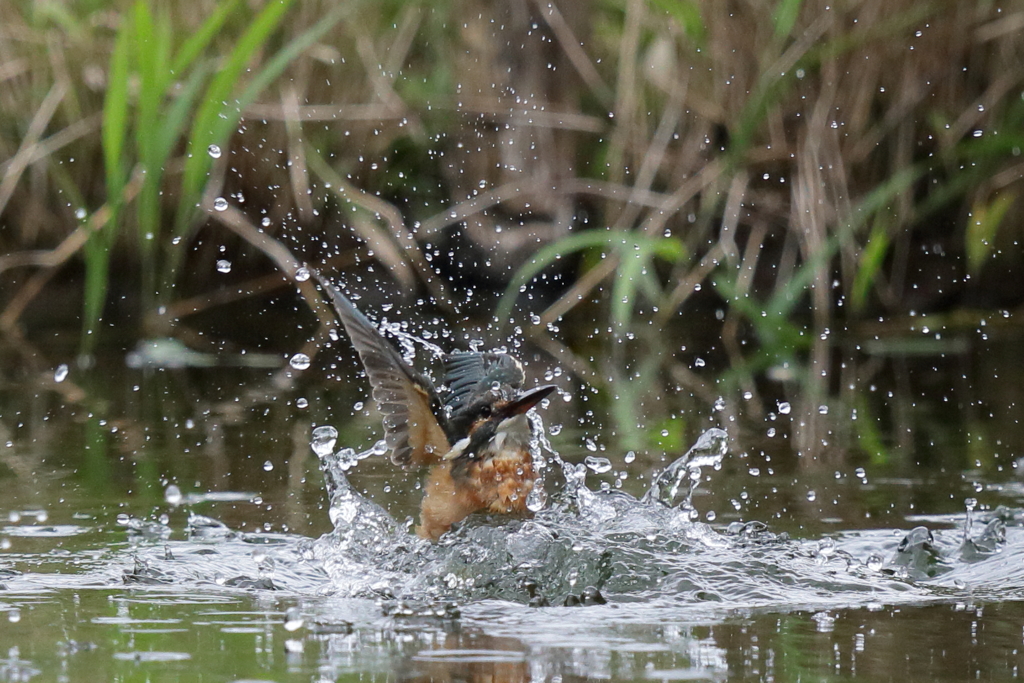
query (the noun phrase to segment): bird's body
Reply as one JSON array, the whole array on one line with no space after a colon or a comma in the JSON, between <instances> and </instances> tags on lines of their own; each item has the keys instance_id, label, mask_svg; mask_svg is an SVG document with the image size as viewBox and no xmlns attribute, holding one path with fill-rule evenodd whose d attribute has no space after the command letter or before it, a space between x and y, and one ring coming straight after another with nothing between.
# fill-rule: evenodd
<instances>
[{"instance_id":1,"label":"bird's body","mask_svg":"<svg viewBox=\"0 0 1024 683\"><path fill-rule=\"evenodd\" d=\"M477 511L516 515L528 514L526 502L537 478L531 453L534 436L527 412L556 388L549 385L523 392L521 387L525 377L521 364L507 353L457 352L444 356L444 401L429 379L412 368L396 350L338 289L319 277L361 359L373 389L372 394L382 414L392 461L401 466L429 466L417 534L434 541L465 517Z\"/></svg>"}]
</instances>

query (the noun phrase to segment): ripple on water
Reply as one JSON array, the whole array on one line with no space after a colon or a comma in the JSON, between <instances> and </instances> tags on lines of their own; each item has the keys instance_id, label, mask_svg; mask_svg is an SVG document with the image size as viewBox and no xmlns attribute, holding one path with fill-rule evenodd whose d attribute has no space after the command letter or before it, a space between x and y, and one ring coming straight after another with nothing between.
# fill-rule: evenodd
<instances>
[{"instance_id":1,"label":"ripple on water","mask_svg":"<svg viewBox=\"0 0 1024 683\"><path fill-rule=\"evenodd\" d=\"M489 605L500 604L504 621L528 619L542 626L551 607L552 627L590 633L596 615L613 609L616 623L726 613L783 610L821 611L840 606L922 603L968 595L998 599L1024 596L1024 513L1004 508L974 522L968 517L961 528L914 528L895 535L891 529L844 531L819 540L792 539L757 521L714 526L694 520L690 494L700 479L693 468L715 466L714 452L722 445L714 435L655 479L651 492L639 499L615 490L598 492L586 488L586 465L573 466L549 455L549 504L528 520L473 515L435 544L418 538L384 509L353 490L344 473L363 455L344 451L323 456L335 529L317 540L284 534L246 534L232 530L217 520L193 515L184 541L141 534L122 560L72 582L105 581L166 590L267 591L395 601L391 614L492 619ZM10 589L33 586L39 577L10 575L4 579ZM562 606L590 606L585 611L566 613ZM565 483L552 486L559 469Z\"/></svg>"}]
</instances>

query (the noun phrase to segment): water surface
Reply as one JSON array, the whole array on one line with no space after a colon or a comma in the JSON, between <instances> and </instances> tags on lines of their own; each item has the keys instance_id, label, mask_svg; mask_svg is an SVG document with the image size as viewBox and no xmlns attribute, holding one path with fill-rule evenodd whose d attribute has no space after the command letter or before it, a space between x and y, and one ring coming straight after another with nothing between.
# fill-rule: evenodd
<instances>
[{"instance_id":1,"label":"water surface","mask_svg":"<svg viewBox=\"0 0 1024 683\"><path fill-rule=\"evenodd\" d=\"M956 355L864 357L847 385L811 401L798 384L750 396L721 387L718 403L686 398L650 419L654 442L631 452L606 428L615 421L563 375L573 400L552 402L543 413L552 447L567 464L550 467L548 505L531 520L472 519L434 546L407 533L419 501L415 475L395 473L382 457L370 456L347 470L328 467L330 486L310 445L314 426L331 425L340 431L334 451L371 449L381 430L357 380L338 372L296 371L283 355L275 368L128 368L117 355L55 381L57 352L37 352L5 376L0 424L0 680L111 680L562 679L740 680L841 679L999 679L1017 675L1020 664L1024 555L1022 487L1015 463L1021 448L1015 340L1003 338ZM713 427L727 430L725 455L702 462L693 496L642 500L659 474Z\"/></svg>"}]
</instances>

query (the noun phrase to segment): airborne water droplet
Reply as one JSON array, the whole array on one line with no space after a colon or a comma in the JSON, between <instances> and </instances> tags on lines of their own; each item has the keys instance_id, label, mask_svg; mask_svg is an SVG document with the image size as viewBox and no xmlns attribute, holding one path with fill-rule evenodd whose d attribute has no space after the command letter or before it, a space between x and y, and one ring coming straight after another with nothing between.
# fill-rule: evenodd
<instances>
[{"instance_id":1,"label":"airborne water droplet","mask_svg":"<svg viewBox=\"0 0 1024 683\"><path fill-rule=\"evenodd\" d=\"M212 144L208 147L208 153L211 158L216 159L220 158L222 155L221 149L218 145Z\"/></svg>"},{"instance_id":2,"label":"airborne water droplet","mask_svg":"<svg viewBox=\"0 0 1024 683\"><path fill-rule=\"evenodd\" d=\"M169 505L176 506L180 505L183 499L182 493L179 487L174 484L169 484L165 490L165 500Z\"/></svg>"},{"instance_id":3,"label":"airborne water droplet","mask_svg":"<svg viewBox=\"0 0 1024 683\"><path fill-rule=\"evenodd\" d=\"M318 457L323 458L333 453L337 440L338 432L334 427L325 425L315 428L312 434L311 447Z\"/></svg>"},{"instance_id":4,"label":"airborne water droplet","mask_svg":"<svg viewBox=\"0 0 1024 683\"><path fill-rule=\"evenodd\" d=\"M547 502L547 494L540 482L538 482L529 493L526 500L526 507L533 512L538 512L546 506Z\"/></svg>"},{"instance_id":5,"label":"airborne water droplet","mask_svg":"<svg viewBox=\"0 0 1024 683\"><path fill-rule=\"evenodd\" d=\"M311 274L308 268L304 267L299 267L296 271L294 277L297 282L304 282L310 279Z\"/></svg>"},{"instance_id":6,"label":"airborne water droplet","mask_svg":"<svg viewBox=\"0 0 1024 683\"><path fill-rule=\"evenodd\" d=\"M232 264L229 260L221 259L216 262L216 268L218 272L226 274L231 272L232 268Z\"/></svg>"},{"instance_id":7,"label":"airborne water droplet","mask_svg":"<svg viewBox=\"0 0 1024 683\"><path fill-rule=\"evenodd\" d=\"M57 366L54 375L54 380L56 383L60 383L64 381L67 377L69 373L69 368L67 364L61 364Z\"/></svg>"},{"instance_id":8,"label":"airborne water droplet","mask_svg":"<svg viewBox=\"0 0 1024 683\"><path fill-rule=\"evenodd\" d=\"M311 364L310 358L305 353L295 353L289 361L291 367L298 370L305 370L309 368Z\"/></svg>"},{"instance_id":9,"label":"airborne water droplet","mask_svg":"<svg viewBox=\"0 0 1024 683\"><path fill-rule=\"evenodd\" d=\"M216 211L221 212L226 211L229 207L229 203L224 197L218 197L214 200L213 207Z\"/></svg>"}]
</instances>

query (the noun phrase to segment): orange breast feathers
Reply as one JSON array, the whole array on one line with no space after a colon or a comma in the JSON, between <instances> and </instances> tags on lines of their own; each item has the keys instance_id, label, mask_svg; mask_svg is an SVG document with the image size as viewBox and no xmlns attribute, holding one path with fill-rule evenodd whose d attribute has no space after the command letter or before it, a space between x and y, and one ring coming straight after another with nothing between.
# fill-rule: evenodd
<instances>
[{"instance_id":1,"label":"orange breast feathers","mask_svg":"<svg viewBox=\"0 0 1024 683\"><path fill-rule=\"evenodd\" d=\"M478 510L501 514L527 514L526 499L534 485L536 474L528 454L521 455L513 453L481 459L468 465L457 479L452 476L451 463L447 462L432 467L426 485L426 492L421 504L421 523L417 530L418 536L436 540L453 525Z\"/></svg>"}]
</instances>

